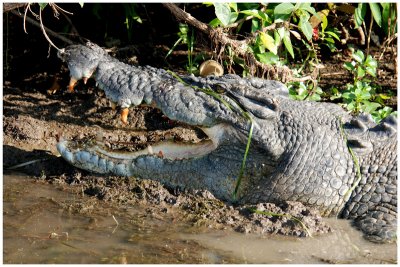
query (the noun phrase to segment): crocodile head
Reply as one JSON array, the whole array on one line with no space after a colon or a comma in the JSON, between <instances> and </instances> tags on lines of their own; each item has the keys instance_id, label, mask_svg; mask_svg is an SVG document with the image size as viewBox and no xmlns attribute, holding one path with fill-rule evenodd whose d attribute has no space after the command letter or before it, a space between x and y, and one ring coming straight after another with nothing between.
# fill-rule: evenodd
<instances>
[{"instance_id":1,"label":"crocodile head","mask_svg":"<svg viewBox=\"0 0 400 267\"><path fill-rule=\"evenodd\" d=\"M118 90L119 101L124 97L140 100L128 101L133 106L143 102L157 107L170 119L201 130L208 137L196 144L165 142L153 145L143 150L132 152L112 151L100 140L92 140L85 142L61 141L57 146L60 153L68 162L77 167L94 172L155 179L172 186L203 188L212 191L215 195L224 199L231 199L243 163L247 142L251 140L251 147L246 160L247 170L245 174L259 177L272 169L284 149L279 139L279 134L272 128L277 127L278 101L287 94L286 87L279 82L256 79L242 79L235 75L201 78L188 76L177 79L163 71L156 79L143 79L143 82L135 85L130 84L132 73L153 76L154 69L137 68L123 64L119 64L101 51L85 46L74 46L67 48L63 57L71 71L71 77L77 78L88 77L87 73L96 73L92 77L101 84L106 95ZM115 71L125 74L125 79L113 78ZM111 77L105 81L108 72ZM252 127L252 135L248 134ZM245 180L241 188L245 188ZM129 81L127 83L117 81Z\"/></svg>"}]
</instances>

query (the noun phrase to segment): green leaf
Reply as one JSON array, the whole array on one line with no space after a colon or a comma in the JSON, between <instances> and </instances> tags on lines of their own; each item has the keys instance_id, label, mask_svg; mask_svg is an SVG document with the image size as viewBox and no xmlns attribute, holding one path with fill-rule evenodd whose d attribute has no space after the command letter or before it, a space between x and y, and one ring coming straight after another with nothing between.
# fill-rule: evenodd
<instances>
[{"instance_id":1,"label":"green leaf","mask_svg":"<svg viewBox=\"0 0 400 267\"><path fill-rule=\"evenodd\" d=\"M251 24L251 32L253 33L261 29L260 25L259 20L255 19L252 19Z\"/></svg>"},{"instance_id":2,"label":"green leaf","mask_svg":"<svg viewBox=\"0 0 400 267\"><path fill-rule=\"evenodd\" d=\"M239 12L238 11L237 3L229 3L229 7L232 8L235 12Z\"/></svg>"},{"instance_id":3,"label":"green leaf","mask_svg":"<svg viewBox=\"0 0 400 267\"><path fill-rule=\"evenodd\" d=\"M325 30L328 25L328 23L327 16L321 12L319 14L321 18L321 27L322 31L326 31Z\"/></svg>"},{"instance_id":4,"label":"green leaf","mask_svg":"<svg viewBox=\"0 0 400 267\"><path fill-rule=\"evenodd\" d=\"M84 2L79 2L79 3L81 7L82 9L84 5Z\"/></svg>"},{"instance_id":5,"label":"green leaf","mask_svg":"<svg viewBox=\"0 0 400 267\"><path fill-rule=\"evenodd\" d=\"M231 12L230 17L230 19L228 25L233 23L237 20L239 13L235 12Z\"/></svg>"},{"instance_id":6,"label":"green leaf","mask_svg":"<svg viewBox=\"0 0 400 267\"><path fill-rule=\"evenodd\" d=\"M268 14L265 13L259 10L258 11L258 16L262 18L261 19L264 21L266 21L270 22L268 15Z\"/></svg>"},{"instance_id":7,"label":"green leaf","mask_svg":"<svg viewBox=\"0 0 400 267\"><path fill-rule=\"evenodd\" d=\"M306 21L308 22L310 18L310 14L306 12L305 12L302 10L298 10L297 14L298 13L299 13L298 17L300 18L300 21Z\"/></svg>"},{"instance_id":8,"label":"green leaf","mask_svg":"<svg viewBox=\"0 0 400 267\"><path fill-rule=\"evenodd\" d=\"M369 3L372 13L373 17L375 21L378 25L380 28L382 24L382 20L381 11L378 3L371 3L373 2Z\"/></svg>"},{"instance_id":9,"label":"green leaf","mask_svg":"<svg viewBox=\"0 0 400 267\"><path fill-rule=\"evenodd\" d=\"M376 68L367 67L365 70L368 74L374 77L376 77Z\"/></svg>"},{"instance_id":10,"label":"green leaf","mask_svg":"<svg viewBox=\"0 0 400 267\"><path fill-rule=\"evenodd\" d=\"M284 31L283 42L287 50L294 60L295 56L294 58L294 53L292 45L290 38L290 34L288 30L286 30Z\"/></svg>"},{"instance_id":11,"label":"green leaf","mask_svg":"<svg viewBox=\"0 0 400 267\"><path fill-rule=\"evenodd\" d=\"M382 9L383 7L382 14L382 27L384 30L386 35L395 33L397 27L393 25L397 24L395 22L397 18L397 7L396 3L381 3ZM392 25L389 33L389 21L391 26Z\"/></svg>"},{"instance_id":12,"label":"green leaf","mask_svg":"<svg viewBox=\"0 0 400 267\"><path fill-rule=\"evenodd\" d=\"M314 8L312 7L311 6L311 2L302 2L304 3L300 3L299 7L297 8L300 9L304 10L314 15L318 16L318 14L316 13Z\"/></svg>"},{"instance_id":13,"label":"green leaf","mask_svg":"<svg viewBox=\"0 0 400 267\"><path fill-rule=\"evenodd\" d=\"M388 34L388 27L390 12L390 3L381 3L382 9L382 22L383 22L382 26L386 35Z\"/></svg>"},{"instance_id":14,"label":"green leaf","mask_svg":"<svg viewBox=\"0 0 400 267\"><path fill-rule=\"evenodd\" d=\"M350 100L354 100L356 97L354 93L348 92L346 92L342 94L342 97L345 99Z\"/></svg>"},{"instance_id":15,"label":"green leaf","mask_svg":"<svg viewBox=\"0 0 400 267\"><path fill-rule=\"evenodd\" d=\"M335 43L335 42L332 38L328 37L326 38L324 38L324 40L330 43Z\"/></svg>"},{"instance_id":16,"label":"green leaf","mask_svg":"<svg viewBox=\"0 0 400 267\"><path fill-rule=\"evenodd\" d=\"M293 4L289 3L282 3L278 5L277 5L274 10L274 14L275 22L281 22L285 21L290 18L291 15L294 10L294 8Z\"/></svg>"},{"instance_id":17,"label":"green leaf","mask_svg":"<svg viewBox=\"0 0 400 267\"><path fill-rule=\"evenodd\" d=\"M39 6L42 11L47 5L47 3L38 3Z\"/></svg>"},{"instance_id":18,"label":"green leaf","mask_svg":"<svg viewBox=\"0 0 400 267\"><path fill-rule=\"evenodd\" d=\"M354 17L355 15L355 28L357 28L361 26L363 21L366 14L367 8L366 3L360 3L356 9L355 10Z\"/></svg>"},{"instance_id":19,"label":"green leaf","mask_svg":"<svg viewBox=\"0 0 400 267\"><path fill-rule=\"evenodd\" d=\"M222 24L220 20L217 18L214 19L210 22L209 23L210 26L214 28L215 28Z\"/></svg>"},{"instance_id":20,"label":"green leaf","mask_svg":"<svg viewBox=\"0 0 400 267\"><path fill-rule=\"evenodd\" d=\"M267 33L261 32L260 34L260 38L263 45L263 46L276 55L277 53L277 46L275 44L275 40Z\"/></svg>"},{"instance_id":21,"label":"green leaf","mask_svg":"<svg viewBox=\"0 0 400 267\"><path fill-rule=\"evenodd\" d=\"M253 16L261 20L264 19L259 15L259 11L258 10L254 10L255 9L251 10L244 10L239 12L241 13L249 16Z\"/></svg>"},{"instance_id":22,"label":"green leaf","mask_svg":"<svg viewBox=\"0 0 400 267\"><path fill-rule=\"evenodd\" d=\"M281 44L281 41L283 37L283 35L282 37L278 31L279 29L278 30L274 30L273 34L274 33L275 46L276 45L278 48Z\"/></svg>"},{"instance_id":23,"label":"green leaf","mask_svg":"<svg viewBox=\"0 0 400 267\"><path fill-rule=\"evenodd\" d=\"M215 2L214 5L215 9L215 13L218 19L219 19L223 26L225 26L229 24L231 20L231 14L230 7L228 3L223 3Z\"/></svg>"},{"instance_id":24,"label":"green leaf","mask_svg":"<svg viewBox=\"0 0 400 267\"><path fill-rule=\"evenodd\" d=\"M359 79L365 76L365 70L360 66L358 66L357 71L357 75L358 79Z\"/></svg>"},{"instance_id":25,"label":"green leaf","mask_svg":"<svg viewBox=\"0 0 400 267\"><path fill-rule=\"evenodd\" d=\"M311 40L313 32L312 26L311 25L308 21L300 20L299 24L300 28L301 29L303 33L306 37L308 41Z\"/></svg>"},{"instance_id":26,"label":"green leaf","mask_svg":"<svg viewBox=\"0 0 400 267\"><path fill-rule=\"evenodd\" d=\"M339 41L340 41L340 39L338 35L334 32L329 31L325 31L325 34L327 34L333 37Z\"/></svg>"},{"instance_id":27,"label":"green leaf","mask_svg":"<svg viewBox=\"0 0 400 267\"><path fill-rule=\"evenodd\" d=\"M381 106L380 104L375 102L363 101L363 104L361 108L363 111L367 113L371 113Z\"/></svg>"},{"instance_id":28,"label":"green leaf","mask_svg":"<svg viewBox=\"0 0 400 267\"><path fill-rule=\"evenodd\" d=\"M279 56L276 55L271 52L264 52L266 53L258 54L256 55L260 62L265 64L272 65L277 64L279 61Z\"/></svg>"},{"instance_id":29,"label":"green leaf","mask_svg":"<svg viewBox=\"0 0 400 267\"><path fill-rule=\"evenodd\" d=\"M362 51L361 50L357 50L356 52L352 54L352 56L358 63L362 63L364 59L364 55Z\"/></svg>"},{"instance_id":30,"label":"green leaf","mask_svg":"<svg viewBox=\"0 0 400 267\"><path fill-rule=\"evenodd\" d=\"M350 71L354 71L355 70L355 66L350 62L345 62L343 66L344 66L344 68Z\"/></svg>"},{"instance_id":31,"label":"green leaf","mask_svg":"<svg viewBox=\"0 0 400 267\"><path fill-rule=\"evenodd\" d=\"M365 61L365 65L373 68L377 68L377 61L370 55L368 55Z\"/></svg>"},{"instance_id":32,"label":"green leaf","mask_svg":"<svg viewBox=\"0 0 400 267\"><path fill-rule=\"evenodd\" d=\"M387 100L391 98L391 97L385 94L379 94L379 97L384 100Z\"/></svg>"}]
</instances>

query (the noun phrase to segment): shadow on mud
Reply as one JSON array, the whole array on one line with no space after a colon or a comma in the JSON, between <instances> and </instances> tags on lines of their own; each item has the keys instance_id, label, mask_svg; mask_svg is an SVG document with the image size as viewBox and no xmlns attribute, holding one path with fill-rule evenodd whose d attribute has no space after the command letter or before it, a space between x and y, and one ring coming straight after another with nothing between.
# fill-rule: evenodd
<instances>
[{"instance_id":1,"label":"shadow on mud","mask_svg":"<svg viewBox=\"0 0 400 267\"><path fill-rule=\"evenodd\" d=\"M17 171L25 173L29 175L35 176L50 175L58 175L62 173L73 173L74 168L67 164L61 157L57 157L45 150L39 150L27 151L8 145L3 145L3 171L6 173L12 171Z\"/></svg>"}]
</instances>

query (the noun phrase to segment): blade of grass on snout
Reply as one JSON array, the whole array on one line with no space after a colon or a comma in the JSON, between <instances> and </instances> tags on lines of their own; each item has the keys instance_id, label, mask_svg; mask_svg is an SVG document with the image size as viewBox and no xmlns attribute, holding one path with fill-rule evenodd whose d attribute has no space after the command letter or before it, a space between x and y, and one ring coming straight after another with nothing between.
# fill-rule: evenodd
<instances>
[{"instance_id":1,"label":"blade of grass on snout","mask_svg":"<svg viewBox=\"0 0 400 267\"><path fill-rule=\"evenodd\" d=\"M248 112L241 107L233 98L230 98L233 102L237 104L237 107L239 107L242 116L250 122L250 127L245 151L242 162L241 167L238 178L236 182L235 188L233 194L233 200L236 201L237 199L237 194L243 177L246 164L247 157L249 150L250 147L254 124L252 119ZM231 110L233 110L232 109L231 105L222 98L221 97L218 93L210 89L203 88L186 83L182 78L175 73L169 70L167 70L170 74L180 82L185 85L194 88L195 90L199 90L215 98Z\"/></svg>"}]
</instances>

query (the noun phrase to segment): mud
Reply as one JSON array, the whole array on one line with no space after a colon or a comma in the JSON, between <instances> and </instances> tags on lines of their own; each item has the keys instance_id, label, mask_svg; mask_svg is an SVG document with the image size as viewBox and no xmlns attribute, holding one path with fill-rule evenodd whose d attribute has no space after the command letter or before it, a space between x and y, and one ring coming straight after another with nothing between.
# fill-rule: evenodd
<instances>
[{"instance_id":1,"label":"mud","mask_svg":"<svg viewBox=\"0 0 400 267\"><path fill-rule=\"evenodd\" d=\"M25 83L16 83L5 81L3 95L3 141L3 156L4 170L11 169L24 172L40 183L60 184L64 190L95 197L105 203L120 206L139 205L149 213L162 215L173 212L176 217L197 226L205 226L216 229L229 229L244 233L291 235L301 237L329 232L333 229L324 221L316 210L304 206L300 203L290 202L279 205L264 203L257 205L237 206L218 200L208 191L167 188L155 181L109 176L94 175L70 166L60 158L55 146L59 138L74 139L100 135L105 139L127 146L133 144L132 149L144 148L149 144L165 140L172 140L182 142L198 142L204 137L202 133L170 120L164 116L157 110L150 107L137 107L130 110L128 126L122 125L119 119L119 111L111 109L111 104L91 81L87 86L78 85L75 92L70 93L66 90L68 74L64 68L60 73L52 77L46 73L40 74ZM81 210L88 210L92 203L89 197L87 207L81 205ZM254 213L255 209L263 212ZM102 209L99 204L96 209Z\"/></svg>"}]
</instances>

